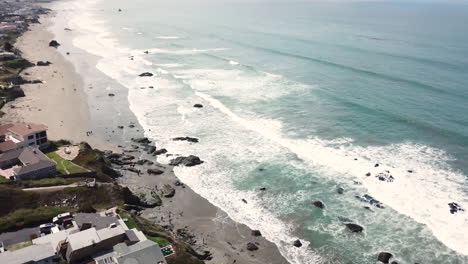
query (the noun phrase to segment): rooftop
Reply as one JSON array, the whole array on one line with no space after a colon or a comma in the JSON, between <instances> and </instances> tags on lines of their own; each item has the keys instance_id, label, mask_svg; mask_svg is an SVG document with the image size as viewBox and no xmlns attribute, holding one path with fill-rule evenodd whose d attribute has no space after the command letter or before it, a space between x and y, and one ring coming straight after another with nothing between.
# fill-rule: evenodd
<instances>
[{"instance_id":1,"label":"rooftop","mask_svg":"<svg viewBox=\"0 0 468 264\"><path fill-rule=\"evenodd\" d=\"M18 135L25 136L30 134L39 132L47 130L47 126L41 124L29 123L13 123L15 124L10 124L11 126L6 130L8 131Z\"/></svg>"},{"instance_id":2,"label":"rooftop","mask_svg":"<svg viewBox=\"0 0 468 264\"><path fill-rule=\"evenodd\" d=\"M112 252L96 257L95 256L95 261L99 264L115 263L124 264L128 263L135 264L149 264L166 263L165 259L158 244L149 240L145 240L130 246L128 246L124 243L120 243L115 246L114 247Z\"/></svg>"},{"instance_id":3,"label":"rooftop","mask_svg":"<svg viewBox=\"0 0 468 264\"><path fill-rule=\"evenodd\" d=\"M13 141L9 140L8 141L2 142L0 144L0 153L5 152L9 152L7 151L14 150L16 148L16 144Z\"/></svg>"},{"instance_id":4,"label":"rooftop","mask_svg":"<svg viewBox=\"0 0 468 264\"><path fill-rule=\"evenodd\" d=\"M50 243L48 244L33 245L18 250L12 251L7 251L0 254L0 263L16 264L31 263L33 260L33 263L55 256L55 251L53 246Z\"/></svg>"},{"instance_id":5,"label":"rooftop","mask_svg":"<svg viewBox=\"0 0 468 264\"><path fill-rule=\"evenodd\" d=\"M117 227L111 228L106 228L98 230L92 228L73 234L68 237L69 244L72 249L76 250L87 247L100 242L104 240L124 234L126 233L123 227L119 225L115 226Z\"/></svg>"},{"instance_id":6,"label":"rooftop","mask_svg":"<svg viewBox=\"0 0 468 264\"><path fill-rule=\"evenodd\" d=\"M19 161L22 165L15 168L14 169L15 174L18 175L26 173L48 167L57 165L56 163L48 158L48 157L35 147L25 147L27 148L22 148L6 152L0 154L0 162L10 161L15 159Z\"/></svg>"}]
</instances>

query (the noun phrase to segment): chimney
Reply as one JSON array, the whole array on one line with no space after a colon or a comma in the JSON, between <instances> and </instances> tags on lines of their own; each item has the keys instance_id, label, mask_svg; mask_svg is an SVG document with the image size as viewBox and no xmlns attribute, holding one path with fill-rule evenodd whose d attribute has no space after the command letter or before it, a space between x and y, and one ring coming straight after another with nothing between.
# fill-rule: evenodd
<instances>
[{"instance_id":1,"label":"chimney","mask_svg":"<svg viewBox=\"0 0 468 264\"><path fill-rule=\"evenodd\" d=\"M31 129L31 127L28 123L27 128L30 129Z\"/></svg>"}]
</instances>

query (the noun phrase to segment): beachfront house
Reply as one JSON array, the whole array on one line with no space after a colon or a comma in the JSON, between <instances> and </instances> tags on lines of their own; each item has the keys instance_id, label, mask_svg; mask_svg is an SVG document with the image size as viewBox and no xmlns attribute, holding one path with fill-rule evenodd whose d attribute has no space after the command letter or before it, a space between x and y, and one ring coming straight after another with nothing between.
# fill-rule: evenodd
<instances>
[{"instance_id":1,"label":"beachfront house","mask_svg":"<svg viewBox=\"0 0 468 264\"><path fill-rule=\"evenodd\" d=\"M57 258L54 247L50 243L46 244L33 245L26 247L13 251L6 251L0 254L0 263L11 264L48 264L57 263L53 261Z\"/></svg>"},{"instance_id":2,"label":"beachfront house","mask_svg":"<svg viewBox=\"0 0 468 264\"><path fill-rule=\"evenodd\" d=\"M0 142L5 142L10 141L14 143L18 148L31 146L33 147L37 147L40 149L46 149L50 144L47 137L47 126L41 124L29 123L12 123L10 124L0 125Z\"/></svg>"},{"instance_id":3,"label":"beachfront house","mask_svg":"<svg viewBox=\"0 0 468 264\"><path fill-rule=\"evenodd\" d=\"M18 148L4 153L0 153L0 175L8 179L17 180L28 180L46 178L55 175L56 171L56 165L55 161L51 160L36 147L26 147L24 148Z\"/></svg>"},{"instance_id":4,"label":"beachfront house","mask_svg":"<svg viewBox=\"0 0 468 264\"><path fill-rule=\"evenodd\" d=\"M120 243L113 247L113 249L108 252L94 257L95 264L124 264L128 263L137 264L167 264L167 263L158 244L152 241L148 240L144 240L136 244L130 245L125 244L127 243Z\"/></svg>"}]
</instances>

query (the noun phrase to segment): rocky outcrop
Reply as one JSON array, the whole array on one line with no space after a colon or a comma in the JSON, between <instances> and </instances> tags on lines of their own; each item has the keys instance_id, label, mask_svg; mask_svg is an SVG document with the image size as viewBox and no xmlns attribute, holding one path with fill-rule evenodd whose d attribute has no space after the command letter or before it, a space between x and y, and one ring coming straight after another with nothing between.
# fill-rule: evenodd
<instances>
[{"instance_id":1,"label":"rocky outcrop","mask_svg":"<svg viewBox=\"0 0 468 264\"><path fill-rule=\"evenodd\" d=\"M301 247L302 245L301 241L299 240L295 240L293 243L294 246L297 247Z\"/></svg>"},{"instance_id":2,"label":"rocky outcrop","mask_svg":"<svg viewBox=\"0 0 468 264\"><path fill-rule=\"evenodd\" d=\"M385 264L388 264L390 260L393 256L391 253L386 252L382 252L380 253L379 253L378 257L378 261L379 261Z\"/></svg>"},{"instance_id":3,"label":"rocky outcrop","mask_svg":"<svg viewBox=\"0 0 468 264\"><path fill-rule=\"evenodd\" d=\"M59 42L55 40L51 40L49 43L50 48L51 47L54 47L56 48L61 45L60 44Z\"/></svg>"},{"instance_id":4,"label":"rocky outcrop","mask_svg":"<svg viewBox=\"0 0 468 264\"><path fill-rule=\"evenodd\" d=\"M258 230L252 230L251 233L252 236L262 236L261 232Z\"/></svg>"},{"instance_id":5,"label":"rocky outcrop","mask_svg":"<svg viewBox=\"0 0 468 264\"><path fill-rule=\"evenodd\" d=\"M394 178L391 174L387 173L378 173L375 177L379 179L380 181L393 182L394 180Z\"/></svg>"},{"instance_id":6,"label":"rocky outcrop","mask_svg":"<svg viewBox=\"0 0 468 264\"><path fill-rule=\"evenodd\" d=\"M153 175L159 175L164 173L164 171L156 168L151 168L153 169L148 169L147 172L148 174Z\"/></svg>"},{"instance_id":7,"label":"rocky outcrop","mask_svg":"<svg viewBox=\"0 0 468 264\"><path fill-rule=\"evenodd\" d=\"M194 143L198 143L199 141L199 139L191 137L177 137L172 139L175 141L186 141Z\"/></svg>"},{"instance_id":8,"label":"rocky outcrop","mask_svg":"<svg viewBox=\"0 0 468 264\"><path fill-rule=\"evenodd\" d=\"M164 148L157 150L154 152L153 151L153 156L161 155L167 153L167 150Z\"/></svg>"},{"instance_id":9,"label":"rocky outcrop","mask_svg":"<svg viewBox=\"0 0 468 264\"><path fill-rule=\"evenodd\" d=\"M156 190L144 187L141 187L137 189L132 192L129 188L125 187L124 190L124 199L125 203L136 206L139 206L147 208L153 208L157 206L161 206L162 202L161 198L157 194Z\"/></svg>"},{"instance_id":10,"label":"rocky outcrop","mask_svg":"<svg viewBox=\"0 0 468 264\"><path fill-rule=\"evenodd\" d=\"M144 137L140 138L132 138L131 140L134 142L141 144L150 144L151 142L147 137Z\"/></svg>"},{"instance_id":11,"label":"rocky outcrop","mask_svg":"<svg viewBox=\"0 0 468 264\"><path fill-rule=\"evenodd\" d=\"M185 157L182 156L177 158L170 161L169 165L174 166L184 165L188 167L193 166L199 165L203 163L203 162L199 157L192 155Z\"/></svg>"},{"instance_id":12,"label":"rocky outcrop","mask_svg":"<svg viewBox=\"0 0 468 264\"><path fill-rule=\"evenodd\" d=\"M48 66L53 63L49 62L51 61L44 61L46 62L42 61L38 61L36 64L36 66Z\"/></svg>"},{"instance_id":13,"label":"rocky outcrop","mask_svg":"<svg viewBox=\"0 0 468 264\"><path fill-rule=\"evenodd\" d=\"M255 251L259 249L258 246L251 242L247 243L246 249L249 251Z\"/></svg>"},{"instance_id":14,"label":"rocky outcrop","mask_svg":"<svg viewBox=\"0 0 468 264\"><path fill-rule=\"evenodd\" d=\"M151 154L155 152L156 151L156 147L154 146L148 146L147 150L147 154Z\"/></svg>"},{"instance_id":15,"label":"rocky outcrop","mask_svg":"<svg viewBox=\"0 0 468 264\"><path fill-rule=\"evenodd\" d=\"M149 72L146 72L142 73L138 76L143 77L149 77L153 76L153 74Z\"/></svg>"},{"instance_id":16,"label":"rocky outcrop","mask_svg":"<svg viewBox=\"0 0 468 264\"><path fill-rule=\"evenodd\" d=\"M363 227L357 224L351 223L346 223L345 225L350 232L355 233L359 233L363 231L364 229Z\"/></svg>"},{"instance_id":17,"label":"rocky outcrop","mask_svg":"<svg viewBox=\"0 0 468 264\"><path fill-rule=\"evenodd\" d=\"M383 209L386 207L379 201L375 199L371 196L367 194L362 195L364 196L356 195L355 196L356 198L363 202L369 203L370 204L378 208Z\"/></svg>"},{"instance_id":18,"label":"rocky outcrop","mask_svg":"<svg viewBox=\"0 0 468 264\"><path fill-rule=\"evenodd\" d=\"M324 209L325 205L324 206L323 202L319 201L315 201L314 200L313 205L317 207L317 208Z\"/></svg>"},{"instance_id":19,"label":"rocky outcrop","mask_svg":"<svg viewBox=\"0 0 468 264\"><path fill-rule=\"evenodd\" d=\"M165 184L162 189L162 193L164 197L169 198L173 197L174 196L176 192L174 188L170 185L169 184Z\"/></svg>"}]
</instances>

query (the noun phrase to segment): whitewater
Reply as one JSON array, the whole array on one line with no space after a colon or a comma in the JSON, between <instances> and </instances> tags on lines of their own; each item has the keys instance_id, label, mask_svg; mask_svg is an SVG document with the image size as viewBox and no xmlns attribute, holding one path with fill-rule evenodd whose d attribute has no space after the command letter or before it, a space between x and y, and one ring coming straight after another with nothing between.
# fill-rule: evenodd
<instances>
[{"instance_id":1,"label":"whitewater","mask_svg":"<svg viewBox=\"0 0 468 264\"><path fill-rule=\"evenodd\" d=\"M451 214L448 204L454 202L468 209L468 189L465 167L454 166L463 154L442 148L445 142L431 144L427 141L417 141L419 135L406 136L403 132L387 142L371 131L367 137L345 133L339 134L341 127L351 125L344 122L331 122L330 118L345 115L340 111L367 98L351 101L350 96L339 97L323 80L327 78L344 86L349 85L349 78L344 83L336 73L313 76L310 82L299 70L293 73L282 68L292 60L303 68L303 58L283 56L293 51L282 51L277 57L267 58L251 45L236 45L222 37L211 43L205 39L180 44L194 37L178 27L152 34L145 31L145 26L125 21L117 22L99 11L108 4L105 0L97 1L86 0L79 3L73 2L56 3L77 35L73 42L75 46L99 57L96 68L129 89L128 102L148 137L174 153L199 155L206 163L194 168L175 168L175 174L195 191L226 212L234 220L261 231L267 239L275 243L290 263L324 263L336 254L343 259L370 261L377 252L388 249L399 254L400 261L428 263L468 263L468 211ZM415 91L426 87L429 92L441 95L447 90L430 88L439 85L405 81L413 77L409 72L388 79L384 73L371 75L364 83L380 79L379 83L397 82L416 86ZM345 217L365 227L364 235L350 239L339 218ZM331 114L316 108L316 116L323 115L325 119L314 119L305 106L311 102L315 105L333 106L335 112ZM357 198L368 193L386 207L363 209L367 205ZM466 139L466 118L460 120L451 133L459 136L461 144ZM175 136L194 136L200 139L199 145L188 145L170 140ZM315 200L325 201L326 210L319 214L310 203ZM436 130L440 120L435 117L422 126ZM290 242L296 239L305 240L303 248L294 248ZM138 74L149 71L155 73L153 77L139 79ZM273 194L260 194L257 189L265 185ZM465 94L464 90L448 94L447 98L459 97ZM191 107L195 103L204 103L203 113ZM380 100L373 106L383 112L386 108ZM399 109L381 116L402 116ZM134 35L143 35L138 44L129 40ZM396 133L400 130L389 121L388 130ZM367 74L368 70L351 70L349 74ZM342 61L324 67L351 63L343 56ZM221 30L230 36L236 27ZM392 105L398 98L388 97L388 104ZM159 162L168 163L170 158L161 157ZM241 203L239 196L249 201L247 205ZM428 101L435 99L434 95L428 94ZM464 108L453 103L454 110ZM357 114L367 109L363 107L356 110ZM336 192L339 188L345 190L342 195ZM338 72L350 70L339 67ZM451 118L458 118L458 110ZM150 86L155 89L140 89Z\"/></svg>"}]
</instances>

